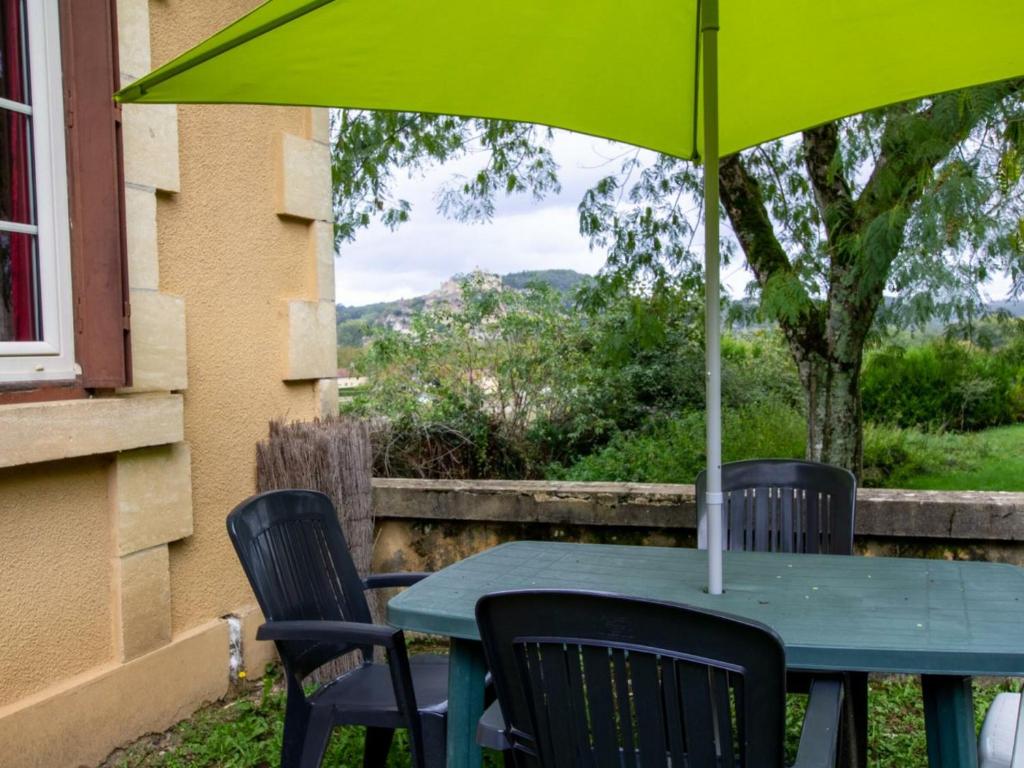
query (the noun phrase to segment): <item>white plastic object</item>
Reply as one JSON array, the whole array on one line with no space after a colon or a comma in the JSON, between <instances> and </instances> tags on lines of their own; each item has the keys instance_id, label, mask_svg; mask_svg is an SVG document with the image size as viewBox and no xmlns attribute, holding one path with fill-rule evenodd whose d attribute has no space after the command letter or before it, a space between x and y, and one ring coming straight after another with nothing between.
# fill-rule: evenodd
<instances>
[{"instance_id":1,"label":"white plastic object","mask_svg":"<svg viewBox=\"0 0 1024 768\"><path fill-rule=\"evenodd\" d=\"M999 693L986 714L979 739L979 768L1024 768L1024 718L1021 709L1021 693Z\"/></svg>"}]
</instances>

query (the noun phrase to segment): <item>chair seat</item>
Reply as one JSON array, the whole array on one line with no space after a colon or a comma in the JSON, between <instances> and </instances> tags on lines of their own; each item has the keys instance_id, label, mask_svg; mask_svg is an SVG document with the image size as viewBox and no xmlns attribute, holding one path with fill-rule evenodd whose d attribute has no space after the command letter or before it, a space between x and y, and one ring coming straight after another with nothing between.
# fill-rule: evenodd
<instances>
[{"instance_id":1,"label":"chair seat","mask_svg":"<svg viewBox=\"0 0 1024 768\"><path fill-rule=\"evenodd\" d=\"M335 710L335 723L340 725L348 723L382 727L404 727L404 721L396 702L389 668L386 664L370 663L353 670L315 692L308 700L314 708L329 707ZM447 712L448 680L448 656L423 654L411 657L409 666L416 698L417 708L421 715L445 716Z\"/></svg>"},{"instance_id":2,"label":"chair seat","mask_svg":"<svg viewBox=\"0 0 1024 768\"><path fill-rule=\"evenodd\" d=\"M1021 704L1021 693L1000 693L996 697L986 715L979 739L979 768L1010 768L1013 764L1015 741Z\"/></svg>"},{"instance_id":3,"label":"chair seat","mask_svg":"<svg viewBox=\"0 0 1024 768\"><path fill-rule=\"evenodd\" d=\"M505 719L499 703L496 699L485 711L478 722L476 737L477 745L489 749L500 751L508 750L510 746L505 734Z\"/></svg>"}]
</instances>

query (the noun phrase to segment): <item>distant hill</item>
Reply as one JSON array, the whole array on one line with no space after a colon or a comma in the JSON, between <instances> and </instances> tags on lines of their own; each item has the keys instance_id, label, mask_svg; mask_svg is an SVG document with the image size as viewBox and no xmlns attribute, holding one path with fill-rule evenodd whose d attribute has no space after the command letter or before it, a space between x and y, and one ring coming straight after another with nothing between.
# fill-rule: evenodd
<instances>
[{"instance_id":1,"label":"distant hill","mask_svg":"<svg viewBox=\"0 0 1024 768\"><path fill-rule=\"evenodd\" d=\"M985 306L988 312L995 313L1000 313L1004 312L1014 317L1024 317L1024 301L1014 301L1004 300L991 302Z\"/></svg>"},{"instance_id":2,"label":"distant hill","mask_svg":"<svg viewBox=\"0 0 1024 768\"><path fill-rule=\"evenodd\" d=\"M336 305L336 318L338 333L338 345L343 346L360 346L368 335L372 326L387 326L398 330L407 327L412 315L439 303L457 301L460 291L458 279L452 278L430 293L410 298L358 306ZM513 290L524 290L532 283L545 283L561 293L568 295L591 277L568 269L552 269L517 272L493 277L494 284Z\"/></svg>"},{"instance_id":3,"label":"distant hill","mask_svg":"<svg viewBox=\"0 0 1024 768\"><path fill-rule=\"evenodd\" d=\"M525 289L532 283L543 283L549 285L557 291L565 294L572 293L583 284L592 279L589 275L582 274L570 269L553 269L549 270L541 270L525 271L507 274L501 277L502 284L506 287L519 290Z\"/></svg>"}]
</instances>

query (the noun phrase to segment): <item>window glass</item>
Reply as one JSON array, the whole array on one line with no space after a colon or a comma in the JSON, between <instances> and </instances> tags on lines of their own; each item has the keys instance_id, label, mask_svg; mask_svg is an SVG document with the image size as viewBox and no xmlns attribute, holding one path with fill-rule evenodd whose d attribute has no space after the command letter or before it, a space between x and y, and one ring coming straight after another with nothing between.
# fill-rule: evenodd
<instances>
[{"instance_id":1,"label":"window glass","mask_svg":"<svg viewBox=\"0 0 1024 768\"><path fill-rule=\"evenodd\" d=\"M0 36L0 97L16 102L30 104L28 80L27 53L27 36L23 0L0 0L0 26L4 32Z\"/></svg>"},{"instance_id":2,"label":"window glass","mask_svg":"<svg viewBox=\"0 0 1024 768\"><path fill-rule=\"evenodd\" d=\"M38 253L34 192L31 111L24 0L0 0L0 106L0 341L36 341L42 338Z\"/></svg>"}]
</instances>

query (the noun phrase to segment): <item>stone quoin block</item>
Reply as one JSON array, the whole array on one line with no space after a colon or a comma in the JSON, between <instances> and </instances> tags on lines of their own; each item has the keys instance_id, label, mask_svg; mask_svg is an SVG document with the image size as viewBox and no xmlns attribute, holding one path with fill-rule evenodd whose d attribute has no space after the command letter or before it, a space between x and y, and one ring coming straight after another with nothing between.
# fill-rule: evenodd
<instances>
[{"instance_id":1,"label":"stone quoin block","mask_svg":"<svg viewBox=\"0 0 1024 768\"><path fill-rule=\"evenodd\" d=\"M190 536L193 531L191 472L191 457L189 447L185 442L172 445L128 451L118 454L113 464L111 482L111 499L114 511L117 554L122 556Z\"/></svg>"},{"instance_id":2,"label":"stone quoin block","mask_svg":"<svg viewBox=\"0 0 1024 768\"><path fill-rule=\"evenodd\" d=\"M185 303L182 297L152 291L132 290L130 298L131 303L132 385L129 391L178 391L186 389L188 384L187 373Z\"/></svg>"},{"instance_id":3,"label":"stone quoin block","mask_svg":"<svg viewBox=\"0 0 1024 768\"><path fill-rule=\"evenodd\" d=\"M326 144L285 133L280 133L275 143L276 169L277 178L275 206L278 214L311 221L329 221L332 217L330 151Z\"/></svg>"},{"instance_id":4,"label":"stone quoin block","mask_svg":"<svg viewBox=\"0 0 1024 768\"><path fill-rule=\"evenodd\" d=\"M171 639L170 586L169 557L166 544L155 547L118 558L115 570L115 589L117 593L117 626L116 633L121 661L127 661L166 645Z\"/></svg>"}]
</instances>

